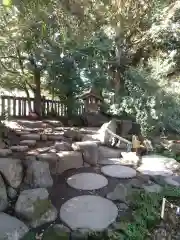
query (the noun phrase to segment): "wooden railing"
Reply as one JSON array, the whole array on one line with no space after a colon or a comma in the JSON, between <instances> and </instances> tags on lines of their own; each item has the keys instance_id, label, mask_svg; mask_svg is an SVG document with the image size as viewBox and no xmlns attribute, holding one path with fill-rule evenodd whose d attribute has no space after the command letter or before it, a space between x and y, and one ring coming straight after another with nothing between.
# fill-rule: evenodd
<instances>
[{"instance_id":1,"label":"wooden railing","mask_svg":"<svg viewBox=\"0 0 180 240\"><path fill-rule=\"evenodd\" d=\"M30 105L33 112L34 110L34 99L32 98L29 99L29 103L28 104L28 99L25 97L19 97L3 95L1 96L0 97L0 116L4 115L5 113L7 116L16 117L28 117L30 112ZM42 98L42 106L43 116L48 116L53 114L53 115L61 117L67 116L67 108L64 104L59 101L53 100L49 100ZM81 105L79 107L74 110L74 114L77 115L81 115L84 111L84 107L85 106Z\"/></svg>"}]
</instances>

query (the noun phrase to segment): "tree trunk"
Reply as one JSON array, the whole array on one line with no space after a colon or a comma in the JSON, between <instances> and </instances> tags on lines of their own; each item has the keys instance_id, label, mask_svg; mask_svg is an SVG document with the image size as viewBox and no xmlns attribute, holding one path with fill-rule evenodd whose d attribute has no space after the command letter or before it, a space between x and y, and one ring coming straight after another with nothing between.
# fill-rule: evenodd
<instances>
[{"instance_id":1,"label":"tree trunk","mask_svg":"<svg viewBox=\"0 0 180 240\"><path fill-rule=\"evenodd\" d=\"M32 109L31 104L30 95L27 87L25 85L24 87L24 91L26 92L28 105L29 111L30 112L32 113Z\"/></svg>"},{"instance_id":2,"label":"tree trunk","mask_svg":"<svg viewBox=\"0 0 180 240\"><path fill-rule=\"evenodd\" d=\"M34 81L35 87L34 106L34 110L37 115L40 116L42 115L41 97L41 88L40 75L40 71L39 69L35 69L34 74Z\"/></svg>"}]
</instances>

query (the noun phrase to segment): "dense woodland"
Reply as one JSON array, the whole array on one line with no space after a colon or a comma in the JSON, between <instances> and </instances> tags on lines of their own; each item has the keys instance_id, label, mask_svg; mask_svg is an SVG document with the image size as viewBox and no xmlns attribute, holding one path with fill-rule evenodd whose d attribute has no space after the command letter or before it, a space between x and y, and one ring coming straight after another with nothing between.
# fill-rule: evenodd
<instances>
[{"instance_id":1,"label":"dense woodland","mask_svg":"<svg viewBox=\"0 0 180 240\"><path fill-rule=\"evenodd\" d=\"M15 88L25 92L29 97L29 91L34 92L36 113L41 114L41 106L40 102L42 90L46 90L52 97L57 97L68 106L69 113L74 108L76 103L75 99L85 89L92 86L102 92L105 100L105 108L107 112L120 115L125 113L136 117L136 121L140 123L144 134L156 132L160 128L170 129L179 133L180 129L180 92L179 88L180 38L180 2L172 0L84 0L64 0L60 1L48 0L36 0L10 1L5 0L0 7L0 87L11 90Z\"/></svg>"}]
</instances>

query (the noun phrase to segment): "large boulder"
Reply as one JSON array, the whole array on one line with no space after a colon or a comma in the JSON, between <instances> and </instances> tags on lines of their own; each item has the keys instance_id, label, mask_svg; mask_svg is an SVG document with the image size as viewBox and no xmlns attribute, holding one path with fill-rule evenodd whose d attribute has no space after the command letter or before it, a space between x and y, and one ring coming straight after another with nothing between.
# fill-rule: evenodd
<instances>
[{"instance_id":1,"label":"large boulder","mask_svg":"<svg viewBox=\"0 0 180 240\"><path fill-rule=\"evenodd\" d=\"M2 211L6 210L7 206L8 206L8 202L6 188L4 181L1 175L0 176L0 211Z\"/></svg>"},{"instance_id":2,"label":"large boulder","mask_svg":"<svg viewBox=\"0 0 180 240\"><path fill-rule=\"evenodd\" d=\"M120 149L116 149L104 146L99 146L99 156L100 160L102 160L108 158L120 158L121 156L121 151Z\"/></svg>"},{"instance_id":3,"label":"large boulder","mask_svg":"<svg viewBox=\"0 0 180 240\"><path fill-rule=\"evenodd\" d=\"M51 176L49 168L49 164L46 162L34 161L30 161L26 171L25 183L29 185L33 188L39 188L37 187L44 188L52 187L53 183L53 180Z\"/></svg>"},{"instance_id":4,"label":"large boulder","mask_svg":"<svg viewBox=\"0 0 180 240\"><path fill-rule=\"evenodd\" d=\"M6 158L0 158L0 171L9 185L12 187L17 188L19 187L22 181L23 175L23 168L21 162L22 161L18 159Z\"/></svg>"},{"instance_id":5,"label":"large boulder","mask_svg":"<svg viewBox=\"0 0 180 240\"><path fill-rule=\"evenodd\" d=\"M99 157L99 152L98 147L96 143L92 141L86 141L84 142L76 142L72 144L72 148L76 151L78 151L82 152L83 156L85 162L89 163L91 165L97 165Z\"/></svg>"},{"instance_id":6,"label":"large boulder","mask_svg":"<svg viewBox=\"0 0 180 240\"><path fill-rule=\"evenodd\" d=\"M20 220L5 213L0 213L0 239L5 240L9 240L16 239L18 240L23 238L25 234L29 231L28 227L22 222Z\"/></svg>"},{"instance_id":7,"label":"large boulder","mask_svg":"<svg viewBox=\"0 0 180 240\"><path fill-rule=\"evenodd\" d=\"M72 128L73 129L69 129L64 132L64 137L66 137L72 139L72 141L81 141L82 137L81 133L79 131Z\"/></svg>"},{"instance_id":8,"label":"large boulder","mask_svg":"<svg viewBox=\"0 0 180 240\"><path fill-rule=\"evenodd\" d=\"M67 170L76 168L74 169L81 168L83 166L83 162L82 153L77 151L63 151L59 153L57 153L57 154L59 158L55 169L53 169L53 172L57 174L60 174Z\"/></svg>"},{"instance_id":9,"label":"large boulder","mask_svg":"<svg viewBox=\"0 0 180 240\"><path fill-rule=\"evenodd\" d=\"M57 211L48 198L49 195L47 190L44 188L36 188L38 189L26 190L22 191L20 194L15 206L15 211L17 215L27 221L28 225L32 227L37 227L45 223L47 223L56 220L57 216Z\"/></svg>"},{"instance_id":10,"label":"large boulder","mask_svg":"<svg viewBox=\"0 0 180 240\"><path fill-rule=\"evenodd\" d=\"M111 141L112 137L108 130L109 130L114 133L116 134L117 125L115 119L113 119L107 123L104 123L98 131L97 138L97 139L101 141L102 144L107 144L108 146Z\"/></svg>"}]
</instances>

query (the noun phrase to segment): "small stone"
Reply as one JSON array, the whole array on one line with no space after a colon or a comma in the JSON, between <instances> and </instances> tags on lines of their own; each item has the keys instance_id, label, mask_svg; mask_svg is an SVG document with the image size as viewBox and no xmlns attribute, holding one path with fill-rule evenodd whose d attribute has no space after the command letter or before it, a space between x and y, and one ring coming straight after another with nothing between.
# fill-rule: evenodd
<instances>
[{"instance_id":1,"label":"small stone","mask_svg":"<svg viewBox=\"0 0 180 240\"><path fill-rule=\"evenodd\" d=\"M35 146L36 144L36 140L22 140L21 142L20 140L20 145L25 145L31 147Z\"/></svg>"},{"instance_id":2,"label":"small stone","mask_svg":"<svg viewBox=\"0 0 180 240\"><path fill-rule=\"evenodd\" d=\"M144 188L146 192L153 193L158 193L162 191L162 187L161 186L157 184L152 184L154 185L150 185L148 186L144 185L143 188Z\"/></svg>"},{"instance_id":3,"label":"small stone","mask_svg":"<svg viewBox=\"0 0 180 240\"><path fill-rule=\"evenodd\" d=\"M16 146L12 146L10 149L15 152L25 152L30 148L28 146L24 145L25 146L18 145Z\"/></svg>"},{"instance_id":4,"label":"small stone","mask_svg":"<svg viewBox=\"0 0 180 240\"><path fill-rule=\"evenodd\" d=\"M12 154L12 150L10 149L0 149L0 157L5 157Z\"/></svg>"},{"instance_id":5,"label":"small stone","mask_svg":"<svg viewBox=\"0 0 180 240\"><path fill-rule=\"evenodd\" d=\"M112 190L114 191L107 194L107 198L112 200L114 201L118 200L124 202L126 202L127 198L126 200L128 193L128 191L126 187L122 184L117 184L114 190Z\"/></svg>"},{"instance_id":6,"label":"small stone","mask_svg":"<svg viewBox=\"0 0 180 240\"><path fill-rule=\"evenodd\" d=\"M17 196L17 190L11 187L8 187L7 192L9 198L11 199L15 199Z\"/></svg>"}]
</instances>

